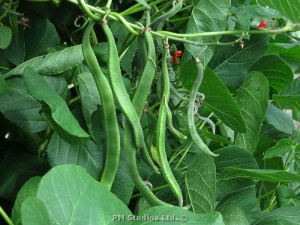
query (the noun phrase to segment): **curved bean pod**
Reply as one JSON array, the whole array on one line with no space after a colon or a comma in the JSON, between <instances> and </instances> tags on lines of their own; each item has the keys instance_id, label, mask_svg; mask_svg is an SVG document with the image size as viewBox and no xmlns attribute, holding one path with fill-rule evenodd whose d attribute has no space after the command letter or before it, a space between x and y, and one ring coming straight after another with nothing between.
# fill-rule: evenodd
<instances>
[{"instance_id":1,"label":"curved bean pod","mask_svg":"<svg viewBox=\"0 0 300 225\"><path fill-rule=\"evenodd\" d=\"M178 0L180 1L175 4L174 3L177 1L173 1L173 6L172 9L160 16L152 22L150 26L152 29L156 29L159 23L163 22L169 18L173 16L182 8L183 0Z\"/></svg>"},{"instance_id":2,"label":"curved bean pod","mask_svg":"<svg viewBox=\"0 0 300 225\"><path fill-rule=\"evenodd\" d=\"M141 125L140 120L132 103L125 88L122 77L119 58L116 44L112 33L106 22L102 22L102 27L108 41L109 50L108 55L108 66L109 76L113 92L116 98L119 103L122 110L129 122L133 130L134 135L135 139L135 144L138 150L143 146L144 140L143 130Z\"/></svg>"},{"instance_id":3,"label":"curved bean pod","mask_svg":"<svg viewBox=\"0 0 300 225\"><path fill-rule=\"evenodd\" d=\"M170 131L173 135L179 139L183 140L187 139L187 136L186 136L176 129L173 125L172 118L172 114L170 109L168 105L166 103L166 109L167 117L168 127Z\"/></svg>"},{"instance_id":4,"label":"curved bean pod","mask_svg":"<svg viewBox=\"0 0 300 225\"><path fill-rule=\"evenodd\" d=\"M104 117L104 121L105 133L107 141L107 147L105 164L101 178L101 182L110 190L118 169L120 154L120 137L117 120L114 102L113 98L113 94L109 84L99 65L96 57L94 53L90 44L90 35L93 29L94 22L90 20L89 24L84 33L82 43L82 49L85 60L94 78L97 88L99 92L102 104Z\"/></svg>"},{"instance_id":5,"label":"curved bean pod","mask_svg":"<svg viewBox=\"0 0 300 225\"><path fill-rule=\"evenodd\" d=\"M169 78L167 65L168 55L168 48L163 52L162 65L162 97L160 106L159 111L157 126L156 146L161 167L161 170L164 177L169 184L173 192L177 198L179 202L179 206L182 207L183 203L183 198L182 193L180 187L175 178L169 165L165 149L165 140L167 113L168 103L170 95L170 82Z\"/></svg>"},{"instance_id":6,"label":"curved bean pod","mask_svg":"<svg viewBox=\"0 0 300 225\"><path fill-rule=\"evenodd\" d=\"M196 117L201 120L207 123L211 126L213 134L215 134L216 127L214 123L211 119L204 117L203 117L198 114L196 114Z\"/></svg>"},{"instance_id":7,"label":"curved bean pod","mask_svg":"<svg viewBox=\"0 0 300 225\"><path fill-rule=\"evenodd\" d=\"M212 156L217 156L219 155L215 154L209 150L208 146L202 140L197 132L194 120L194 116L195 102L198 91L203 79L203 67L201 63L200 63L198 59L196 59L197 74L191 92L188 107L188 125L190 134L193 141L199 148L201 151Z\"/></svg>"}]
</instances>

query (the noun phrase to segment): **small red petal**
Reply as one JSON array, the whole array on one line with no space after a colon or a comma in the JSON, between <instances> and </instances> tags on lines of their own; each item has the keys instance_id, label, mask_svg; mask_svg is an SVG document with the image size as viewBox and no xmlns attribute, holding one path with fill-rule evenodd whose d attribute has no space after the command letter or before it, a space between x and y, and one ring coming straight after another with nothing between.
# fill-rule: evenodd
<instances>
[{"instance_id":1,"label":"small red petal","mask_svg":"<svg viewBox=\"0 0 300 225\"><path fill-rule=\"evenodd\" d=\"M182 56L182 51L180 50L176 51L175 52L176 56L178 57Z\"/></svg>"},{"instance_id":2,"label":"small red petal","mask_svg":"<svg viewBox=\"0 0 300 225\"><path fill-rule=\"evenodd\" d=\"M258 27L256 28L260 29L264 29L266 27L267 23L267 21L266 20L262 20Z\"/></svg>"},{"instance_id":3,"label":"small red petal","mask_svg":"<svg viewBox=\"0 0 300 225\"><path fill-rule=\"evenodd\" d=\"M176 64L178 63L178 57L175 53L173 56L173 63Z\"/></svg>"}]
</instances>

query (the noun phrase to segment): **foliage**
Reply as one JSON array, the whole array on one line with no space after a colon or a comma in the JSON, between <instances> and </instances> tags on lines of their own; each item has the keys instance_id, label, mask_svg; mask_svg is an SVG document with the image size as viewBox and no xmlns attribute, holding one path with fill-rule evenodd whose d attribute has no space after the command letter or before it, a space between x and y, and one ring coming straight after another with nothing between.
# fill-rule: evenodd
<instances>
[{"instance_id":1,"label":"foliage","mask_svg":"<svg viewBox=\"0 0 300 225\"><path fill-rule=\"evenodd\" d=\"M121 0L115 1L85 0L26 0L0 0L0 212L5 222L11 225L70 224L162 224L186 224L223 225L300 224L300 128L300 79L296 75L300 70L300 0L154 0Z\"/></svg>"}]
</instances>

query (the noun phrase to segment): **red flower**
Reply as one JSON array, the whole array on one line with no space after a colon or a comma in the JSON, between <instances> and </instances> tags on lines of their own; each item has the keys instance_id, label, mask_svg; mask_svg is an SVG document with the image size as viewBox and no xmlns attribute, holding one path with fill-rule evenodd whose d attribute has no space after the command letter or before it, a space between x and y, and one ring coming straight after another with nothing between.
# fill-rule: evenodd
<instances>
[{"instance_id":1,"label":"red flower","mask_svg":"<svg viewBox=\"0 0 300 225\"><path fill-rule=\"evenodd\" d=\"M176 64L178 63L178 58L182 56L182 51L180 50L176 50L178 51L174 51L173 54L173 63Z\"/></svg>"},{"instance_id":2,"label":"red flower","mask_svg":"<svg viewBox=\"0 0 300 225\"><path fill-rule=\"evenodd\" d=\"M262 20L260 24L259 24L257 28L260 29L264 29L266 27L267 23L267 21L266 20Z\"/></svg>"}]
</instances>

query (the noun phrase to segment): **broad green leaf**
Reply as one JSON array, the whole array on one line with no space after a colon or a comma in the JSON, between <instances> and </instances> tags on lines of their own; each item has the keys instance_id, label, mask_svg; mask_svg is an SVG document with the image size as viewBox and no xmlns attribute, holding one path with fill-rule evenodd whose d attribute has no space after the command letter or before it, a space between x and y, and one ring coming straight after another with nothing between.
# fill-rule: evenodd
<instances>
[{"instance_id":1,"label":"broad green leaf","mask_svg":"<svg viewBox=\"0 0 300 225\"><path fill-rule=\"evenodd\" d=\"M70 98L70 92L68 88L68 85L66 81L63 77L47 76L42 77L47 81L47 82L57 93L59 95L67 102L69 102Z\"/></svg>"},{"instance_id":2,"label":"broad green leaf","mask_svg":"<svg viewBox=\"0 0 300 225\"><path fill-rule=\"evenodd\" d=\"M233 204L233 205L237 206L244 212L244 216L245 216L249 224L251 224L259 218L260 218L261 214L261 209L259 205L259 203L256 198L256 192L254 187L247 187L243 189L232 193L231 193L220 200L219 204L218 202L217 210L221 212L229 206ZM230 225L232 224L227 224Z\"/></svg>"},{"instance_id":3,"label":"broad green leaf","mask_svg":"<svg viewBox=\"0 0 300 225\"><path fill-rule=\"evenodd\" d=\"M243 19L243 20L247 19L248 20L254 18L260 18L264 19L269 18L273 19L274 18L280 18L284 17L284 15L278 11L271 8L269 8L257 5L247 5L249 6L244 6L236 8L235 8L231 11L236 15L238 19Z\"/></svg>"},{"instance_id":4,"label":"broad green leaf","mask_svg":"<svg viewBox=\"0 0 300 225\"><path fill-rule=\"evenodd\" d=\"M224 168L232 166L240 168L244 168L249 169L249 168L253 169L257 169L258 167L257 163L255 159L252 155L252 154L245 150L237 146L229 146L215 151L216 154L219 154L219 156L214 158L215 163L216 167L218 173L220 173Z\"/></svg>"},{"instance_id":5,"label":"broad green leaf","mask_svg":"<svg viewBox=\"0 0 300 225\"><path fill-rule=\"evenodd\" d=\"M201 86L200 91L204 93L206 97L204 102L212 111L212 112L228 126L234 130L240 132L246 132L246 127L241 114L241 110L239 106L232 96L229 91L220 79L215 74L212 70L206 68L203 81Z\"/></svg>"},{"instance_id":6,"label":"broad green leaf","mask_svg":"<svg viewBox=\"0 0 300 225\"><path fill-rule=\"evenodd\" d=\"M52 224L67 224L71 225L92 224L102 225L115 224L115 215L124 215L125 218L132 214L124 203L116 197L100 183L92 178L83 168L75 165L61 165L53 168L44 176L40 182L37 194L37 196L45 205L49 214ZM122 221L122 224L131 224L127 221Z\"/></svg>"},{"instance_id":7,"label":"broad green leaf","mask_svg":"<svg viewBox=\"0 0 300 225\"><path fill-rule=\"evenodd\" d=\"M215 134L208 132L206 132L202 135L207 138L214 142L226 144L227 145L232 144L232 141L231 141L225 137L221 135Z\"/></svg>"},{"instance_id":8,"label":"broad green leaf","mask_svg":"<svg viewBox=\"0 0 300 225\"><path fill-rule=\"evenodd\" d=\"M278 130L288 134L291 134L294 129L294 123L292 117L286 113L274 106L270 104L269 103L266 113L266 119L267 123L272 125Z\"/></svg>"},{"instance_id":9,"label":"broad green leaf","mask_svg":"<svg viewBox=\"0 0 300 225\"><path fill-rule=\"evenodd\" d=\"M204 104L209 107L216 116L220 119L228 126L234 130L240 132L245 132L246 128L243 119L242 119L240 107L234 99L229 91L220 79L216 76L214 72L208 68L205 71L203 80L200 89L201 92L205 94ZM183 66L182 74L182 78L183 86L187 88L191 88L193 84L194 78L193 76L196 74L196 70L193 59Z\"/></svg>"},{"instance_id":10,"label":"broad green leaf","mask_svg":"<svg viewBox=\"0 0 300 225\"><path fill-rule=\"evenodd\" d=\"M255 159L251 153L237 146L229 146L215 151L219 156L214 158L216 166L217 173L221 173L223 169L232 166L240 168L251 169L257 169L258 167L257 163ZM217 185L217 190L216 194L218 199L233 192L235 192L245 188L245 187L249 187L254 185L254 181L239 179L233 179L228 181L224 180L218 180Z\"/></svg>"},{"instance_id":11,"label":"broad green leaf","mask_svg":"<svg viewBox=\"0 0 300 225\"><path fill-rule=\"evenodd\" d=\"M140 197L137 202L136 205L135 209L134 214L139 215L144 211L150 208L151 208L151 206L146 200L144 197Z\"/></svg>"},{"instance_id":12,"label":"broad green leaf","mask_svg":"<svg viewBox=\"0 0 300 225\"><path fill-rule=\"evenodd\" d=\"M226 21L227 19L227 15L230 4L230 0L221 0L223 1L215 0L201 0L194 6L188 23L187 29L186 33L198 33L214 31L223 31L227 25ZM205 68L208 63L214 54L215 46L209 46L206 48L199 46L185 44L186 49L190 52L193 57L199 57ZM209 37L204 37L190 38L189 40L202 43L215 43L219 40L220 36L213 36Z\"/></svg>"},{"instance_id":13,"label":"broad green leaf","mask_svg":"<svg viewBox=\"0 0 300 225\"><path fill-rule=\"evenodd\" d=\"M22 187L19 192L17 196L17 198L14 204L14 206L12 212L12 220L14 223L14 225L21 225L21 207L26 198L32 196L36 196L38 185L41 179L41 177L31 177Z\"/></svg>"},{"instance_id":14,"label":"broad green leaf","mask_svg":"<svg viewBox=\"0 0 300 225\"><path fill-rule=\"evenodd\" d=\"M296 103L296 104L300 102L300 77L296 78L298 79L295 79L282 90L276 95L273 95L273 99L276 101L286 103Z\"/></svg>"},{"instance_id":15,"label":"broad green leaf","mask_svg":"<svg viewBox=\"0 0 300 225\"><path fill-rule=\"evenodd\" d=\"M60 136L70 143L70 144L81 145L85 143L89 140L89 136L80 126L77 120L73 116L65 102L52 88L41 76L32 69L28 67L24 71L23 77L27 89L30 94L36 99L46 104L45 108L44 115L50 123L54 130L58 132Z\"/></svg>"},{"instance_id":16,"label":"broad green leaf","mask_svg":"<svg viewBox=\"0 0 300 225\"><path fill-rule=\"evenodd\" d=\"M255 182L251 180L243 179L235 178L237 179L225 180L218 180L217 185L216 195L216 199L219 200L230 194L241 190L247 187L253 187L255 184Z\"/></svg>"},{"instance_id":17,"label":"broad green leaf","mask_svg":"<svg viewBox=\"0 0 300 225\"><path fill-rule=\"evenodd\" d=\"M24 31L21 27L20 25L17 31L18 31L18 35L13 34L10 44L3 52L6 58L12 63L17 66L24 62L25 56L25 50Z\"/></svg>"},{"instance_id":18,"label":"broad green leaf","mask_svg":"<svg viewBox=\"0 0 300 225\"><path fill-rule=\"evenodd\" d=\"M27 92L23 79L15 77L17 78L10 79L6 81L7 84L10 89L10 93L0 95L0 112L9 120L25 131L32 133L42 131L48 126L39 113L41 108L41 104L37 101ZM46 77L46 81L55 89L57 93L65 99L69 99L69 93L66 82L63 78L57 77L52 77L48 76L50 77Z\"/></svg>"},{"instance_id":19,"label":"broad green leaf","mask_svg":"<svg viewBox=\"0 0 300 225\"><path fill-rule=\"evenodd\" d=\"M0 49L6 49L9 45L12 39L12 32L11 28L10 28L6 26L0 26Z\"/></svg>"},{"instance_id":20,"label":"broad green leaf","mask_svg":"<svg viewBox=\"0 0 300 225\"><path fill-rule=\"evenodd\" d=\"M49 143L47 147L47 158L49 163L52 167L63 164L75 164L84 168L94 179L99 180L100 175L100 171L103 166L103 155L99 147L94 142L90 140L83 145L72 145L65 141L56 133L54 133L51 138Z\"/></svg>"},{"instance_id":21,"label":"broad green leaf","mask_svg":"<svg viewBox=\"0 0 300 225\"><path fill-rule=\"evenodd\" d=\"M131 225L163 225L161 224L170 225L182 225L187 224L208 225L225 225L222 218L221 213L215 212L204 214L195 214L187 210L176 207L157 206L159 207L153 207L142 212L136 219ZM137 219L144 217L153 218L153 220L148 219L138 221ZM134 221L134 216L130 216L131 221Z\"/></svg>"},{"instance_id":22,"label":"broad green leaf","mask_svg":"<svg viewBox=\"0 0 300 225\"><path fill-rule=\"evenodd\" d=\"M300 223L300 207L296 207L292 206L290 207L278 208L273 210L268 213L264 215L258 220L252 225L299 225Z\"/></svg>"},{"instance_id":23,"label":"broad green leaf","mask_svg":"<svg viewBox=\"0 0 300 225\"><path fill-rule=\"evenodd\" d=\"M122 68L128 75L132 75L132 63L137 50L139 47L137 43L137 40L135 40L129 47L128 49L122 58L120 62Z\"/></svg>"},{"instance_id":24,"label":"broad green leaf","mask_svg":"<svg viewBox=\"0 0 300 225\"><path fill-rule=\"evenodd\" d=\"M233 167L228 167L223 170L222 177L225 181L226 180L234 178L240 178L249 179L262 180L272 182L281 182L285 183L294 182L300 182L300 175L298 175L285 171L281 170L263 169L244 169Z\"/></svg>"},{"instance_id":25,"label":"broad green leaf","mask_svg":"<svg viewBox=\"0 0 300 225\"><path fill-rule=\"evenodd\" d=\"M37 15L38 14L29 14L31 15L26 15L30 17L30 22L31 28L29 29L25 29L24 31L25 45L25 49L26 53L25 56L25 60L31 59L42 54L45 54L47 48L51 48L55 47L59 45L60 41L59 37L54 25L47 19L45 17Z\"/></svg>"},{"instance_id":26,"label":"broad green leaf","mask_svg":"<svg viewBox=\"0 0 300 225\"><path fill-rule=\"evenodd\" d=\"M281 12L282 13L293 22L297 23L298 22L300 21L300 1L298 0L279 0L273 1L275 0L257 0L257 3L264 6L275 9Z\"/></svg>"},{"instance_id":27,"label":"broad green leaf","mask_svg":"<svg viewBox=\"0 0 300 225\"><path fill-rule=\"evenodd\" d=\"M277 55L287 63L294 72L299 70L300 64L299 66L300 61L300 57L297 53L300 51L299 41L294 41L293 38L284 34L285 35L276 35L276 37L273 41L269 46L267 52L269 54L275 54Z\"/></svg>"},{"instance_id":28,"label":"broad green leaf","mask_svg":"<svg viewBox=\"0 0 300 225\"><path fill-rule=\"evenodd\" d=\"M294 76L293 72L286 62L284 61L279 57L275 55L267 55L258 59L255 63L250 69L250 71L258 71L262 73L268 78L270 86L272 87L278 92L280 91L293 80L293 76Z\"/></svg>"},{"instance_id":29,"label":"broad green leaf","mask_svg":"<svg viewBox=\"0 0 300 225\"><path fill-rule=\"evenodd\" d=\"M21 76L23 74L25 67L31 67L37 72L42 75L46 75L57 74L73 68L81 63L83 60L82 48L81 45L75 45L77 46L68 47L60 51L50 53L44 56L39 56L35 58L29 60L23 63L14 69L5 74L5 80L13 76L17 75Z\"/></svg>"},{"instance_id":30,"label":"broad green leaf","mask_svg":"<svg viewBox=\"0 0 300 225\"><path fill-rule=\"evenodd\" d=\"M10 93L0 95L0 110L6 118L24 130L28 132L33 133L41 131L47 128L47 125L39 113L41 108L41 104L37 101L27 92L23 79L17 77L5 81L10 89ZM50 77L46 77L46 81L55 89L55 91L65 99L69 99L69 93L66 81L62 78L48 76Z\"/></svg>"},{"instance_id":31,"label":"broad green leaf","mask_svg":"<svg viewBox=\"0 0 300 225\"><path fill-rule=\"evenodd\" d=\"M4 77L0 72L0 94L8 93L9 92L9 88L5 80L4 81Z\"/></svg>"},{"instance_id":32,"label":"broad green leaf","mask_svg":"<svg viewBox=\"0 0 300 225\"><path fill-rule=\"evenodd\" d=\"M53 224L49 217L49 215L45 206L42 201L35 197L36 196L31 196L26 199L22 205L21 210L22 225L40 225L42 224L45 225L51 225Z\"/></svg>"},{"instance_id":33,"label":"broad green leaf","mask_svg":"<svg viewBox=\"0 0 300 225\"><path fill-rule=\"evenodd\" d=\"M300 42L295 42L293 47L288 49L284 48L279 51L280 57L288 63L288 64L294 72L299 71L300 65L300 55L298 54L297 54L300 50L300 45L299 47Z\"/></svg>"},{"instance_id":34,"label":"broad green leaf","mask_svg":"<svg viewBox=\"0 0 300 225\"><path fill-rule=\"evenodd\" d=\"M125 150L123 148L123 141L121 138L121 149L119 166L118 171L112 186L111 191L114 194L127 205L128 205L131 199L134 188L134 184L130 175L126 162Z\"/></svg>"},{"instance_id":35,"label":"broad green leaf","mask_svg":"<svg viewBox=\"0 0 300 225\"><path fill-rule=\"evenodd\" d=\"M293 151L294 149L294 157L295 161L294 168L297 173L300 174L300 144L298 144L294 147Z\"/></svg>"},{"instance_id":36,"label":"broad green leaf","mask_svg":"<svg viewBox=\"0 0 300 225\"><path fill-rule=\"evenodd\" d=\"M252 153L255 151L255 148L259 140L259 136L262 122L263 122L268 104L269 94L269 90L268 81L266 77L262 73L258 72L251 72L243 83L238 92L237 97L237 101L241 108L243 118L247 128L247 133L238 133L237 135L235 144L243 148Z\"/></svg>"},{"instance_id":37,"label":"broad green leaf","mask_svg":"<svg viewBox=\"0 0 300 225\"><path fill-rule=\"evenodd\" d=\"M216 180L216 170L213 158L206 154L201 154L197 156L197 159L193 165L189 167L188 171L186 172L185 181L193 212L198 213L209 213L214 211L215 205Z\"/></svg>"},{"instance_id":38,"label":"broad green leaf","mask_svg":"<svg viewBox=\"0 0 300 225\"><path fill-rule=\"evenodd\" d=\"M251 225L248 222L244 212L240 207L234 204L228 204L222 209L221 213L223 217L224 221L226 225Z\"/></svg>"},{"instance_id":39,"label":"broad green leaf","mask_svg":"<svg viewBox=\"0 0 300 225\"><path fill-rule=\"evenodd\" d=\"M276 200L279 207L280 208L291 206L299 206L300 201L296 197L294 191L289 188L286 186L281 186L276 189Z\"/></svg>"},{"instance_id":40,"label":"broad green leaf","mask_svg":"<svg viewBox=\"0 0 300 225\"><path fill-rule=\"evenodd\" d=\"M262 56L267 48L269 40L269 36L265 35L255 35L251 36L250 40L244 40L244 46L242 49L239 45L235 45L219 46L214 56L209 65L214 71L222 80L226 86L236 88L242 83L249 71L251 66ZM230 42L236 40L236 37L228 37L230 36L222 38L221 42Z\"/></svg>"},{"instance_id":41,"label":"broad green leaf","mask_svg":"<svg viewBox=\"0 0 300 225\"><path fill-rule=\"evenodd\" d=\"M282 139L278 141L275 146L271 147L267 149L264 155L264 159L266 159L278 157L282 157L292 149L293 144L291 140L289 139Z\"/></svg>"}]
</instances>

